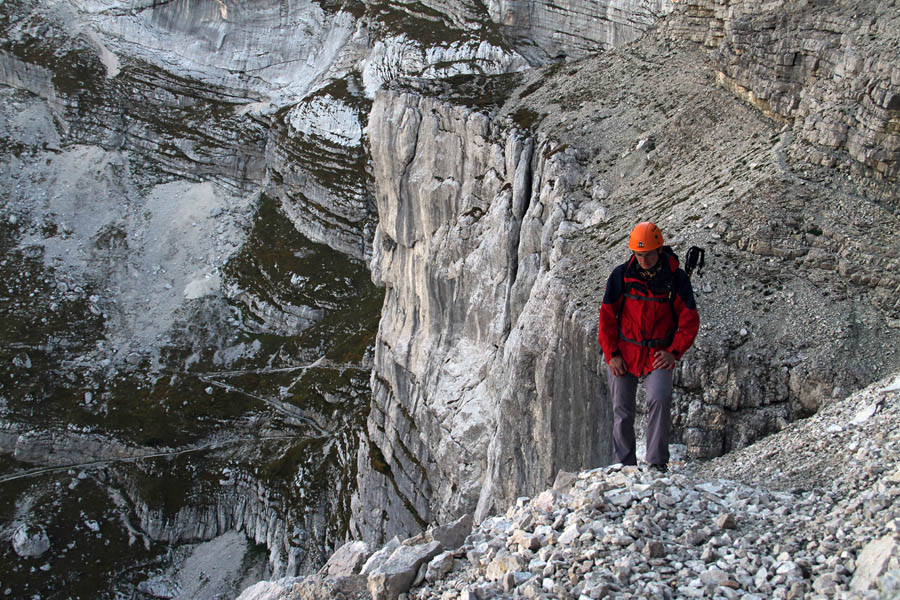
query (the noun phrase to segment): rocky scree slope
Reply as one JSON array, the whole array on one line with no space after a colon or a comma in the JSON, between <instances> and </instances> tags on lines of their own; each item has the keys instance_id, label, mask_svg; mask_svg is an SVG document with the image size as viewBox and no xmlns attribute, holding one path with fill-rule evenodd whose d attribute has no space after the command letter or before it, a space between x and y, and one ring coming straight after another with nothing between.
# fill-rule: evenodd
<instances>
[{"instance_id":1,"label":"rocky scree slope","mask_svg":"<svg viewBox=\"0 0 900 600\"><path fill-rule=\"evenodd\" d=\"M716 81L772 118L789 125L798 138L810 143L791 147L791 155L803 162L825 166L849 177L866 190L866 195L897 207L900 139L897 123L900 116L900 95L897 91L900 72L897 62L897 33L900 20L896 2L874 3L863 0L844 0L833 3L780 3L770 5L754 0L732 3L702 0L685 2L662 27L671 39L697 41L715 63Z\"/></svg>"},{"instance_id":2,"label":"rocky scree slope","mask_svg":"<svg viewBox=\"0 0 900 600\"><path fill-rule=\"evenodd\" d=\"M372 543L413 534L429 522L445 523L473 509L477 520L551 484L557 472L601 465L609 461L609 421L603 364L596 342L597 313L608 272L625 258L627 233L636 221L658 221L677 253L694 244L707 248L708 267L694 282L703 324L695 346L676 369L675 435L693 457L713 457L744 446L898 368L897 219L890 197L898 189L895 176L865 164L846 144L830 147L831 167L807 160L823 147L803 134L805 123L849 100L849 86L807 116L773 118L720 82L717 54L677 33L679 22L693 23L689 7L674 12L664 26L625 48L501 79L458 78L441 82L399 80L377 96L369 122L379 219L371 271L387 291L376 347L368 443L359 454L359 499L355 500L353 534ZM770 38L748 34L742 42L760 53ZM878 69L867 73L873 89L891 77ZM854 39L855 21L835 21L847 25L846 44ZM871 121L862 113L854 126L866 131ZM792 7L792 19L806 19L803 6ZM725 28L737 27L738 15L728 14ZM893 144L888 119L881 139ZM746 6L763 14L783 8ZM811 89L797 86L798 102Z\"/></svg>"},{"instance_id":3,"label":"rocky scree slope","mask_svg":"<svg viewBox=\"0 0 900 600\"><path fill-rule=\"evenodd\" d=\"M576 473L559 472L553 487L531 498L521 497L502 515L484 519L456 548L446 526L400 542L395 539L374 553L364 544L355 541L337 552L318 576L260 583L245 590L239 600L295 600L311 598L534 598L855 598L888 599L900 596L900 437L896 423L900 413L900 372L842 400L831 401L815 415L746 448L706 463L680 462L667 474L618 465ZM463 520L452 525L455 536L467 522Z\"/></svg>"}]
</instances>

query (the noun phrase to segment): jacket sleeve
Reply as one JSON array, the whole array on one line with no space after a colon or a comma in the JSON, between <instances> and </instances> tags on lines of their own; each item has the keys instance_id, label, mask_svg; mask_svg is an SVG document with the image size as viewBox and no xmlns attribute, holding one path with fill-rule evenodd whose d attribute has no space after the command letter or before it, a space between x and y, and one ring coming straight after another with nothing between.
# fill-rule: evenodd
<instances>
[{"instance_id":1,"label":"jacket sleeve","mask_svg":"<svg viewBox=\"0 0 900 600\"><path fill-rule=\"evenodd\" d=\"M606 363L616 354L619 353L618 318L623 300L624 284L624 269L620 266L613 271L608 280L600 311L598 334L598 340L602 349Z\"/></svg>"},{"instance_id":2,"label":"jacket sleeve","mask_svg":"<svg viewBox=\"0 0 900 600\"><path fill-rule=\"evenodd\" d=\"M699 329L699 317L690 280L682 269L678 269L675 273L675 293L674 306L678 321L678 326L671 345L668 350L678 359L692 346Z\"/></svg>"}]
</instances>

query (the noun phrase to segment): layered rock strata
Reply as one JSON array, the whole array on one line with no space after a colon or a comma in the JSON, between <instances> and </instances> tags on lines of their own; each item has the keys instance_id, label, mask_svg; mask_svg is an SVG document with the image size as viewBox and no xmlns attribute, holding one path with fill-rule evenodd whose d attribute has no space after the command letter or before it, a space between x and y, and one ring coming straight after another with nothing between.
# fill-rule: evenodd
<instances>
[{"instance_id":1,"label":"layered rock strata","mask_svg":"<svg viewBox=\"0 0 900 600\"><path fill-rule=\"evenodd\" d=\"M790 125L797 138L809 143L791 150L800 160L838 170L866 183L877 197L896 207L900 172L900 93L896 90L900 77L895 44L900 20L895 5L851 0L825 4L782 2L764 3L753 0L736 3L692 0L681 4L664 26L669 38L695 41L707 49L714 63L718 83L757 107L763 113Z\"/></svg>"},{"instance_id":2,"label":"layered rock strata","mask_svg":"<svg viewBox=\"0 0 900 600\"><path fill-rule=\"evenodd\" d=\"M399 76L445 77L467 73L500 73L524 69L528 63L496 34L485 40L473 25L468 32L433 10L420 13L414 5L394 7L353 2L341 8L303 0L268 6L227 2L165 3L87 2L76 7L65 2L41 3L25 0L9 8L0 53L0 81L46 98L73 139L140 155L144 175L215 181L244 192L260 187L278 199L302 235L359 259L370 258L375 216L368 176L367 153L361 133L373 94L384 82Z\"/></svg>"},{"instance_id":3,"label":"layered rock strata","mask_svg":"<svg viewBox=\"0 0 900 600\"><path fill-rule=\"evenodd\" d=\"M117 473L113 469L107 482L111 490L122 489L121 495L134 510L136 529L153 541L166 543L174 546L213 539L230 531L242 532L252 543L265 545L268 550L270 568L276 576L293 576L314 571L324 560L323 550L328 542L326 533L329 508L325 505L311 506L301 511L296 509L293 499L260 483L249 473L233 473L215 492L202 494L203 499L173 511L171 507L150 505L129 475Z\"/></svg>"},{"instance_id":4,"label":"layered rock strata","mask_svg":"<svg viewBox=\"0 0 900 600\"><path fill-rule=\"evenodd\" d=\"M676 4L671 0L607 0L600 2L577 0L560 1L532 0L488 0L486 4L489 15L494 22L499 24L506 33L528 45L535 45L548 56L554 58L583 56L592 52L622 46L638 38L672 10Z\"/></svg>"},{"instance_id":5,"label":"layered rock strata","mask_svg":"<svg viewBox=\"0 0 900 600\"><path fill-rule=\"evenodd\" d=\"M347 508L341 504L352 483L352 465L341 464L347 457L347 433L339 434L322 448L312 443L303 447L314 464L298 469L312 478L326 476L332 485L326 490L307 484L304 490L292 480L286 487L275 478L265 482L258 472L266 457L259 444L242 452L234 450L247 445L223 439L188 448L150 448L127 445L107 436L27 430L5 423L0 431L0 451L27 465L38 465L0 477L0 481L11 482L67 472L77 474L75 482L90 478L102 488L119 511L117 517L136 543L162 542L173 546L210 540L230 531L239 531L256 544L263 544L268 550L270 567L276 576L293 576L313 571L326 560L325 549L340 541L344 523L339 522ZM189 474L197 472L197 457L219 467L214 478L205 473L193 480ZM32 520L42 518L26 509L20 518ZM195 456L195 462L177 462L181 456Z\"/></svg>"},{"instance_id":6,"label":"layered rock strata","mask_svg":"<svg viewBox=\"0 0 900 600\"><path fill-rule=\"evenodd\" d=\"M364 144L363 130L370 103L349 91L347 82L342 80L274 116L267 151L268 181L266 188L271 195L279 200L287 215L309 239L322 242L349 256L365 259L371 258L371 238L377 221L369 183L368 155Z\"/></svg>"}]
</instances>

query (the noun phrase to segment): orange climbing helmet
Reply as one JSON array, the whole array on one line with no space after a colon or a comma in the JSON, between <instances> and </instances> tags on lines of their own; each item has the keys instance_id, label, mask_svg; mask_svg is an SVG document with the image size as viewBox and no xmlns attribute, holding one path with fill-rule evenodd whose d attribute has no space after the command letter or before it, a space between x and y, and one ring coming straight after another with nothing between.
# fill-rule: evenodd
<instances>
[{"instance_id":1,"label":"orange climbing helmet","mask_svg":"<svg viewBox=\"0 0 900 600\"><path fill-rule=\"evenodd\" d=\"M659 248L664 245L664 240L660 229L653 222L641 222L634 227L630 235L629 244L629 249L638 252L651 251Z\"/></svg>"}]
</instances>

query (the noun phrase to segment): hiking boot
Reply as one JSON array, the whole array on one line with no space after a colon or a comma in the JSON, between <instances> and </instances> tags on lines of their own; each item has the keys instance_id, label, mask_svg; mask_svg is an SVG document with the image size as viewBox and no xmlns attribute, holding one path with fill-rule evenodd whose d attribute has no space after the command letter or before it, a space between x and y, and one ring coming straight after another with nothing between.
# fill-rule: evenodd
<instances>
[{"instance_id":1,"label":"hiking boot","mask_svg":"<svg viewBox=\"0 0 900 600\"><path fill-rule=\"evenodd\" d=\"M648 465L648 469L652 472L656 472L659 473L664 474L668 472L668 468L666 464L652 464L652 463Z\"/></svg>"}]
</instances>

